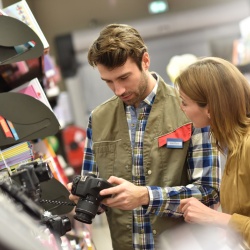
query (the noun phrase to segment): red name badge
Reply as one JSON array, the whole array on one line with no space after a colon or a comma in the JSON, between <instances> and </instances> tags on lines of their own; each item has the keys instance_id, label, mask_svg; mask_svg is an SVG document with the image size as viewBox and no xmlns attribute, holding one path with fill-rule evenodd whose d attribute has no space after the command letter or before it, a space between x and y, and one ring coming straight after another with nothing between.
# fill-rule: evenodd
<instances>
[{"instance_id":1,"label":"red name badge","mask_svg":"<svg viewBox=\"0 0 250 250\"><path fill-rule=\"evenodd\" d=\"M181 127L180 127L172 132L169 133L158 138L158 147L162 147L162 146L166 145L167 141L168 138L172 138L170 139L177 138L182 139L183 143L184 142L188 141L191 137L191 133L192 127L191 123L184 125Z\"/></svg>"}]
</instances>

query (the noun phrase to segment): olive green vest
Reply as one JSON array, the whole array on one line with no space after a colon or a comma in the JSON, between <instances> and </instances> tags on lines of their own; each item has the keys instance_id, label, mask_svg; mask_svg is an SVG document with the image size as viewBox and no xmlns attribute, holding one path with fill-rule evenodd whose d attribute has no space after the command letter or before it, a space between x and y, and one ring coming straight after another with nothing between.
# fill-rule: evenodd
<instances>
[{"instance_id":1,"label":"olive green vest","mask_svg":"<svg viewBox=\"0 0 250 250\"><path fill-rule=\"evenodd\" d=\"M158 147L158 138L171 132L190 122L181 110L179 101L173 88L166 84L160 79L158 88L154 103L151 110L144 135L143 148L143 163L147 186L161 186L159 187L186 185L187 181L186 157L189 144L189 141L184 143L183 149L171 149L164 146ZM123 102L115 96L96 108L92 115L93 147L96 161L101 178L107 179L112 175L123 178L129 181L132 181L132 158L131 145L128 126ZM132 240L132 234L133 224L132 211L126 211L108 208L107 216L111 234L112 242L114 250L128 250L133 249ZM179 223L184 222L182 218L179 219L167 217L159 217L152 214L151 218L153 234L155 240L160 233L169 228Z\"/></svg>"}]
</instances>

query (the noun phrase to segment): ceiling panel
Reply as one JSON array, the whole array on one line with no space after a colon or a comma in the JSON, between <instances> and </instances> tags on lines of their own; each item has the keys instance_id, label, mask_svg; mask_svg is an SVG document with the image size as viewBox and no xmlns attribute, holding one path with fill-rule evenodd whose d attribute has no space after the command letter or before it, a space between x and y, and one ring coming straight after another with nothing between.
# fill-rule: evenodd
<instances>
[{"instance_id":1,"label":"ceiling panel","mask_svg":"<svg viewBox=\"0 0 250 250\"><path fill-rule=\"evenodd\" d=\"M82 0L27 0L28 3L40 26L46 37L51 47L51 52L53 53L54 40L55 36L71 32L75 30L88 29L94 27L98 27L110 23L124 23L128 21L133 21L146 18L149 19L153 17L148 11L148 5L151 0L88 0L90 1ZM240 0L168 0L169 7L169 11L163 14L157 14L161 16L166 16L172 13L218 4L229 2L236 2ZM4 7L16 2L13 0L2 0L3 5Z\"/></svg>"}]
</instances>

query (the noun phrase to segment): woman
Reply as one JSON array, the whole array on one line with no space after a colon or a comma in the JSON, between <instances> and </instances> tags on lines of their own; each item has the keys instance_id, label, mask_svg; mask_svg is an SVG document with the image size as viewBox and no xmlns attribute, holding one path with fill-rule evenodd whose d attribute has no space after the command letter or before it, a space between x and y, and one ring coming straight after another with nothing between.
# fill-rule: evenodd
<instances>
[{"instance_id":1,"label":"woman","mask_svg":"<svg viewBox=\"0 0 250 250\"><path fill-rule=\"evenodd\" d=\"M182 212L186 222L213 225L231 229L244 239L242 241L250 246L250 189L249 185L250 181L250 85L247 80L234 65L224 59L212 57L208 57L199 60L191 65L180 74L176 79L175 84L180 93L181 103L181 108L193 123L195 127L201 128L210 125L211 135L216 139L216 143L221 152L227 155L227 159L222 179L220 193L222 212L208 208L195 198L181 199L180 210Z\"/></svg>"}]
</instances>

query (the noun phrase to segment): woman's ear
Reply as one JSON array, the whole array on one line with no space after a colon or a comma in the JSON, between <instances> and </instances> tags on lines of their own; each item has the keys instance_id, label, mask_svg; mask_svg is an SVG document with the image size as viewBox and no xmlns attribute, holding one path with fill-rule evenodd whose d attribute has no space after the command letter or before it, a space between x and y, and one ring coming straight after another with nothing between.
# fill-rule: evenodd
<instances>
[{"instance_id":1,"label":"woman's ear","mask_svg":"<svg viewBox=\"0 0 250 250\"><path fill-rule=\"evenodd\" d=\"M208 104L206 108L207 117L210 119L211 118L209 109Z\"/></svg>"}]
</instances>

